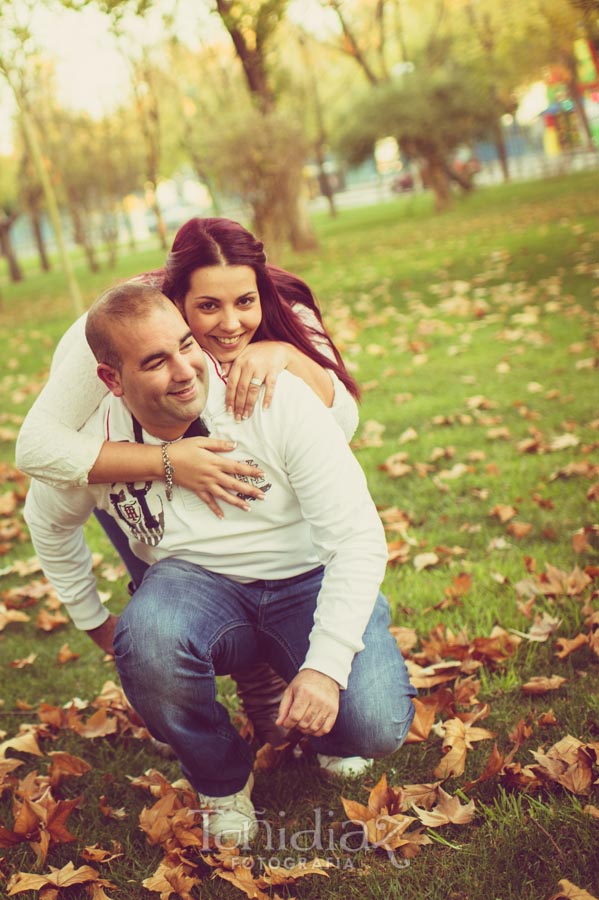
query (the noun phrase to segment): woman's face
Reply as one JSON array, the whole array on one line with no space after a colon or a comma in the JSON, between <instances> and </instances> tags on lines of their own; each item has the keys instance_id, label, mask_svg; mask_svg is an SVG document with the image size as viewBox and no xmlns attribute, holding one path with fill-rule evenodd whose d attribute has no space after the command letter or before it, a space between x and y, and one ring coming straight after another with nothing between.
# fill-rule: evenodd
<instances>
[{"instance_id":1,"label":"woman's face","mask_svg":"<svg viewBox=\"0 0 599 900\"><path fill-rule=\"evenodd\" d=\"M190 286L183 303L183 311L193 335L200 345L222 363L233 362L242 350L249 344L261 322L262 313L255 272L250 266L215 266L196 269L190 278Z\"/></svg>"}]
</instances>

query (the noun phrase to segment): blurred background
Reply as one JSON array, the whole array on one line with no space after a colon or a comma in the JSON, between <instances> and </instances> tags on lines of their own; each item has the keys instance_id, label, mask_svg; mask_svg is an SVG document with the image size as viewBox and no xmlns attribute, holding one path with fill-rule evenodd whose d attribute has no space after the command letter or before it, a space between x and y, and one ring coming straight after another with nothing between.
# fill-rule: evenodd
<instances>
[{"instance_id":1,"label":"blurred background","mask_svg":"<svg viewBox=\"0 0 599 900\"><path fill-rule=\"evenodd\" d=\"M595 0L152 0L13 0L0 4L0 278L18 281L24 277L22 259L37 257L42 270L68 265L69 252L77 246L91 271L114 267L120 253L150 244L165 249L174 230L191 215L227 215L244 221L266 241L272 260L285 245L296 251L316 246L309 211L328 210L333 217L340 207L393 199L398 193L429 192L431 205L442 212L457 194L502 181L529 179L599 166L599 3Z\"/></svg>"}]
</instances>

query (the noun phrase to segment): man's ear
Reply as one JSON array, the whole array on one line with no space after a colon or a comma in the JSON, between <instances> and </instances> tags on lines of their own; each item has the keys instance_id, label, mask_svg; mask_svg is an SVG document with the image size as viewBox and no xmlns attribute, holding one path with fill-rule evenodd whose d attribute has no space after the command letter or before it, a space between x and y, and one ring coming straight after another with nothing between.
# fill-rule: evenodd
<instances>
[{"instance_id":1,"label":"man's ear","mask_svg":"<svg viewBox=\"0 0 599 900\"><path fill-rule=\"evenodd\" d=\"M118 370L104 363L100 363L97 367L97 374L100 379L115 396L120 397L124 393L120 374Z\"/></svg>"}]
</instances>

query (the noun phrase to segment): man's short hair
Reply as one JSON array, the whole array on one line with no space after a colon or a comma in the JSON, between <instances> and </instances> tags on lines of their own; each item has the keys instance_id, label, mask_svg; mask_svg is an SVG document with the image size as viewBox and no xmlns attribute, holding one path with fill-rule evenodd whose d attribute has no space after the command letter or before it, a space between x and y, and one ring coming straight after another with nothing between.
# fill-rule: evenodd
<instances>
[{"instance_id":1,"label":"man's short hair","mask_svg":"<svg viewBox=\"0 0 599 900\"><path fill-rule=\"evenodd\" d=\"M157 308L164 308L165 304L171 305L171 301L158 289L147 284L127 282L106 290L91 306L88 313L85 330L86 339L98 363L103 363L121 372L122 360L115 344L112 325L117 324L121 325L128 320L138 320L146 318Z\"/></svg>"}]
</instances>

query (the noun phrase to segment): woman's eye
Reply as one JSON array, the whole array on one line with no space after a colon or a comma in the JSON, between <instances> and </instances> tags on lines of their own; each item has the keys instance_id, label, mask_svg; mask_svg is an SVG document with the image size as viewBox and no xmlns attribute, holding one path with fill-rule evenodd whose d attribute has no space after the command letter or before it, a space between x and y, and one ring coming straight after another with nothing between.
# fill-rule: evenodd
<instances>
[{"instance_id":1,"label":"woman's eye","mask_svg":"<svg viewBox=\"0 0 599 900\"><path fill-rule=\"evenodd\" d=\"M198 311L203 312L211 312L215 310L216 306L214 303L210 302L211 303L205 303L201 304L196 307Z\"/></svg>"},{"instance_id":2,"label":"woman's eye","mask_svg":"<svg viewBox=\"0 0 599 900\"><path fill-rule=\"evenodd\" d=\"M238 302L239 305L243 307L251 306L254 302L255 298L251 297L242 297Z\"/></svg>"}]
</instances>

